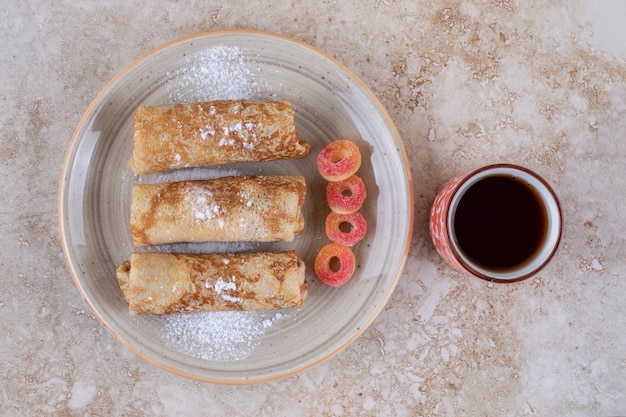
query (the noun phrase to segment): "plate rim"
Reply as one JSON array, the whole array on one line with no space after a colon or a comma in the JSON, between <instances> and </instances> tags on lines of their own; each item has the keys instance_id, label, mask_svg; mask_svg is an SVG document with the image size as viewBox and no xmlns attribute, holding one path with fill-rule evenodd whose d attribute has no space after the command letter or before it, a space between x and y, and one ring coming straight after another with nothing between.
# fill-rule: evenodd
<instances>
[{"instance_id":1,"label":"plate rim","mask_svg":"<svg viewBox=\"0 0 626 417\"><path fill-rule=\"evenodd\" d=\"M126 66L101 88L97 95L93 98L75 128L64 157L58 189L57 208L57 217L63 254L69 271L79 294L100 324L120 343L141 359L173 374L197 381L229 385L242 385L274 381L299 374L315 367L335 356L346 348L365 332L386 306L397 285L406 265L413 235L415 209L414 188L410 164L404 144L395 124L380 100L364 82L351 70L329 54L303 41L273 32L253 29L220 29L200 32L176 38L152 49L141 55ZM105 98L109 91L134 68L146 60L176 45L202 38L226 35L242 35L274 38L307 49L329 61L350 77L363 91L377 108L393 136L406 179L408 191L407 197L408 209L408 230L404 244L404 251L397 271L380 302L360 328L354 332L333 350L315 360L289 370L265 376L237 379L227 379L213 378L190 373L158 361L123 339L107 322L94 307L80 281L76 268L71 261L73 258L66 237L68 230L64 217L63 207L69 186L69 174L71 170L71 159L82 136L80 134L96 109Z\"/></svg>"}]
</instances>

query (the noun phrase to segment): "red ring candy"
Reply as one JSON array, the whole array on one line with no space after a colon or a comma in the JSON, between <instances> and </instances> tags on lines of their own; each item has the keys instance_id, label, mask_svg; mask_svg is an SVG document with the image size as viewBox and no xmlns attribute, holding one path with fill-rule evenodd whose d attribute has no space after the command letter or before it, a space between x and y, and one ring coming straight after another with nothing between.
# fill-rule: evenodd
<instances>
[{"instance_id":1,"label":"red ring candy","mask_svg":"<svg viewBox=\"0 0 626 417\"><path fill-rule=\"evenodd\" d=\"M367 194L365 186L361 178L355 175L353 175L343 181L335 182L329 182L327 186L326 193L327 202L332 211L342 214L349 214L358 211L366 198Z\"/></svg>"},{"instance_id":2,"label":"red ring candy","mask_svg":"<svg viewBox=\"0 0 626 417\"><path fill-rule=\"evenodd\" d=\"M317 160L318 169L321 175L328 181L341 181L356 173L361 164L361 156L360 151L356 144L349 140L343 139L332 142L322 149Z\"/></svg>"},{"instance_id":3,"label":"red ring candy","mask_svg":"<svg viewBox=\"0 0 626 417\"><path fill-rule=\"evenodd\" d=\"M354 273L356 265L355 257L351 249L344 245L337 243L331 243L322 247L315 260L314 267L315 272L319 279L326 284L335 287L341 286L347 282ZM339 266L336 270L330 265L338 260Z\"/></svg>"},{"instance_id":4,"label":"red ring candy","mask_svg":"<svg viewBox=\"0 0 626 417\"><path fill-rule=\"evenodd\" d=\"M361 240L362 240L365 235L367 228L366 222L362 215L358 212L347 214L341 214L332 212L327 216L325 224L327 237L332 241L351 247ZM347 231L341 230L345 225L348 229Z\"/></svg>"}]
</instances>

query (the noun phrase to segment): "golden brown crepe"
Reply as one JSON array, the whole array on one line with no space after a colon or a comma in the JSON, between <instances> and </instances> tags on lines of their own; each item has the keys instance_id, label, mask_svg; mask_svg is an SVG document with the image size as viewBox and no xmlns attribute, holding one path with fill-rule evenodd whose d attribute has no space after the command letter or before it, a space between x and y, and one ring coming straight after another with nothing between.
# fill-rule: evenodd
<instances>
[{"instance_id":1,"label":"golden brown crepe","mask_svg":"<svg viewBox=\"0 0 626 417\"><path fill-rule=\"evenodd\" d=\"M299 140L294 120L293 109L289 101L259 102L240 100L222 100L209 102L155 106L141 106L136 111L134 127L134 151L129 164L135 173L142 174L189 167L206 166L248 161L254 162L300 158L308 154L310 146L307 142Z\"/></svg>"},{"instance_id":2,"label":"golden brown crepe","mask_svg":"<svg viewBox=\"0 0 626 417\"><path fill-rule=\"evenodd\" d=\"M123 296L127 300L131 314L166 314L178 312L246 310L264 310L290 308L301 306L305 301L307 294L307 285L305 279L305 268L296 251L228 254L208 254L200 255L140 252L132 254L129 261L125 262L117 268L116 274Z\"/></svg>"},{"instance_id":3,"label":"golden brown crepe","mask_svg":"<svg viewBox=\"0 0 626 417\"><path fill-rule=\"evenodd\" d=\"M259 242L290 241L305 228L302 210L306 194L305 179L301 176L276 176L240 177L233 176L206 180L199 180L154 184L139 184L134 186L132 193L130 226L133 242L136 247L181 242L215 242L254 241Z\"/></svg>"}]
</instances>

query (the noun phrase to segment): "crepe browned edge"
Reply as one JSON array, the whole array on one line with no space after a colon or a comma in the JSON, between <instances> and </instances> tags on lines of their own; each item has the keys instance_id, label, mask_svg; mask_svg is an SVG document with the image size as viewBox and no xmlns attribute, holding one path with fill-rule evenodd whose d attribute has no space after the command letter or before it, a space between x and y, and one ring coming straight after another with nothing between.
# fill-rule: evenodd
<instances>
[{"instance_id":1,"label":"crepe browned edge","mask_svg":"<svg viewBox=\"0 0 626 417\"><path fill-rule=\"evenodd\" d=\"M252 241L259 242L292 241L304 229L304 219L302 209L306 195L306 186L304 176L230 176L207 180L197 180L152 184L137 184L132 189L130 228L133 242L136 247L184 242L223 242Z\"/></svg>"},{"instance_id":2,"label":"crepe browned edge","mask_svg":"<svg viewBox=\"0 0 626 417\"><path fill-rule=\"evenodd\" d=\"M307 296L307 285L305 277L305 266L295 251L225 254L192 254L145 252L134 252L128 261L123 262L115 271L123 295L129 305L130 314L166 314L180 312L215 311L253 311L292 308L302 306Z\"/></svg>"},{"instance_id":3,"label":"crepe browned edge","mask_svg":"<svg viewBox=\"0 0 626 417\"><path fill-rule=\"evenodd\" d=\"M300 158L306 156L311 148L310 143L299 140L295 123L293 107L289 101L276 101L260 102L244 100L221 100L206 102L152 106L140 106L135 113L133 155L130 160L131 169L138 174L145 174L182 168L219 165L240 162L256 162Z\"/></svg>"}]
</instances>

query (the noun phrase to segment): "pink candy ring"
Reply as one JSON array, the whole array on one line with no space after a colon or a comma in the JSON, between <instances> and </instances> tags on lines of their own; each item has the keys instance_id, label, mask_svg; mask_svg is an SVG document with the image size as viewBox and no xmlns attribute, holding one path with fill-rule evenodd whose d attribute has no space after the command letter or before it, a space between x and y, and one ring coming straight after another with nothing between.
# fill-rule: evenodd
<instances>
[{"instance_id":1,"label":"pink candy ring","mask_svg":"<svg viewBox=\"0 0 626 417\"><path fill-rule=\"evenodd\" d=\"M362 215L358 212L347 214L342 214L331 212L328 216L325 223L327 237L332 241L351 247L361 240L362 240L365 235L367 228L366 222Z\"/></svg>"},{"instance_id":2,"label":"pink candy ring","mask_svg":"<svg viewBox=\"0 0 626 417\"><path fill-rule=\"evenodd\" d=\"M361 156L360 151L356 144L349 140L342 139L332 142L323 149L318 156L317 163L320 174L328 181L341 181L353 175L360 168L361 162Z\"/></svg>"},{"instance_id":3,"label":"pink candy ring","mask_svg":"<svg viewBox=\"0 0 626 417\"><path fill-rule=\"evenodd\" d=\"M326 191L326 196L329 206L334 213L347 214L353 213L359 210L366 198L367 194L365 186L361 178L355 175L353 175L342 181L336 182L329 182Z\"/></svg>"},{"instance_id":4,"label":"pink candy ring","mask_svg":"<svg viewBox=\"0 0 626 417\"><path fill-rule=\"evenodd\" d=\"M315 260L314 267L315 272L319 279L328 285L336 287L340 286L346 283L354 273L356 265L355 256L349 247L338 243L331 243L322 247ZM338 268L334 268L332 265L338 261Z\"/></svg>"}]
</instances>

